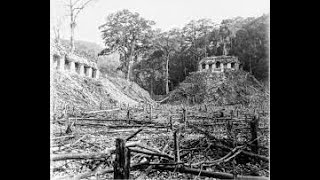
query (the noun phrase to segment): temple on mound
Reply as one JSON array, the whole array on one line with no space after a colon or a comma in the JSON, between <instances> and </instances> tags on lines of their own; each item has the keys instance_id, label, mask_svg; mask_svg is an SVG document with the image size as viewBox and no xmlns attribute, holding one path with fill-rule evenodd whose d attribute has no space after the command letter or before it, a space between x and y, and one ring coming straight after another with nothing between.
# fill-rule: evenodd
<instances>
[{"instance_id":1,"label":"temple on mound","mask_svg":"<svg viewBox=\"0 0 320 180\"><path fill-rule=\"evenodd\" d=\"M203 58L199 63L199 67L198 71L202 72L207 71L216 73L220 73L225 71L226 70L238 70L240 62L239 63L238 57L232 56L228 56L225 55L221 56L214 56Z\"/></svg>"},{"instance_id":2,"label":"temple on mound","mask_svg":"<svg viewBox=\"0 0 320 180\"><path fill-rule=\"evenodd\" d=\"M50 66L55 70L75 74L77 74L81 76L84 76L95 79L99 79L100 75L100 72L96 63L88 61L86 58L83 58L75 54L69 53L67 52L62 48L57 45L50 42L51 43L50 52L50 62L51 60Z\"/></svg>"}]
</instances>

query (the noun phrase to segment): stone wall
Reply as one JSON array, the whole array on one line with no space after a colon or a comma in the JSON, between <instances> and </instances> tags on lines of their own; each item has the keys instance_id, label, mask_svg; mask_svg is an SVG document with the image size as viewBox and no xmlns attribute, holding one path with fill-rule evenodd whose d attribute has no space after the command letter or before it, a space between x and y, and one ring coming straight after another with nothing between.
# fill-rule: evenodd
<instances>
[{"instance_id":1,"label":"stone wall","mask_svg":"<svg viewBox=\"0 0 320 180\"><path fill-rule=\"evenodd\" d=\"M238 70L239 68L239 62L237 57L229 56L217 56L213 57L208 57L203 59L199 62L199 66L198 71L208 71L218 73L224 72L226 69L229 70Z\"/></svg>"},{"instance_id":2,"label":"stone wall","mask_svg":"<svg viewBox=\"0 0 320 180\"><path fill-rule=\"evenodd\" d=\"M100 73L96 63L90 62L89 62L83 58L79 57L75 55L60 55L57 53L52 55L52 65L54 69L65 72L77 74L81 76L84 76L96 79L99 79L100 75Z\"/></svg>"}]
</instances>

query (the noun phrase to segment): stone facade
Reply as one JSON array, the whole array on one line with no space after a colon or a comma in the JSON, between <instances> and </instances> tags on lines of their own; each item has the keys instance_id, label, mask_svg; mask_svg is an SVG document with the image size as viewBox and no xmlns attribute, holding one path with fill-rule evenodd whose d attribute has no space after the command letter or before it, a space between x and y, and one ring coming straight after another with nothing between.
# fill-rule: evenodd
<instances>
[{"instance_id":1,"label":"stone facade","mask_svg":"<svg viewBox=\"0 0 320 180\"><path fill-rule=\"evenodd\" d=\"M239 61L237 57L233 56L210 56L212 57L207 57L202 59L199 63L199 66L198 71L202 72L203 71L208 71L216 73L220 73L225 71L226 69L231 70L238 70L239 68Z\"/></svg>"},{"instance_id":2,"label":"stone facade","mask_svg":"<svg viewBox=\"0 0 320 180\"><path fill-rule=\"evenodd\" d=\"M99 79L100 75L98 68L96 63L92 62L89 62L85 59L81 57L77 56L73 54L62 54L58 52L55 52L49 55L53 57L51 57L53 62L51 63L54 69L61 71L65 71L65 72L78 74L81 76L85 76L96 79Z\"/></svg>"}]
</instances>

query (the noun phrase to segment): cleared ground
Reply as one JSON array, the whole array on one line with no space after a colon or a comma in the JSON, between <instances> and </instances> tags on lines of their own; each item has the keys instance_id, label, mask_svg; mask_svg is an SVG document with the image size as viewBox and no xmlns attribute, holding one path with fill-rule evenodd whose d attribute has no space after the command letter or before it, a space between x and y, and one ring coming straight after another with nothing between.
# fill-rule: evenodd
<instances>
[{"instance_id":1,"label":"cleared ground","mask_svg":"<svg viewBox=\"0 0 320 180\"><path fill-rule=\"evenodd\" d=\"M100 154L100 156L70 159L51 161L51 175L53 179L66 179L71 178L86 179L113 179L113 168L114 154L103 156L111 149L115 147L115 138L125 139L138 130L143 129L126 143L137 145L130 148L146 152L160 152L169 156L161 158L143 153L131 152L131 163L130 178L151 179L182 179L207 178L206 171L260 177L269 177L268 151L269 138L268 121L268 113L261 110L254 110L259 118L258 138L259 144L258 153L254 153L251 146L248 142L252 141L249 122L252 121L253 109L236 109L232 107L212 107L196 106L188 107L164 105L152 108L152 117L150 121L150 106L146 105L132 107L120 107L121 110L106 112L82 113L81 117L70 117L52 121L52 141L51 145L52 157L62 157L63 155ZM176 162L169 158L174 156L173 132L180 128L179 148L181 165L187 168L199 170L199 175L177 171L169 168L177 166ZM149 170L146 176L145 170L154 163L160 165ZM183 122L183 112L182 108L186 108L187 122ZM71 130L67 135L66 131L68 124ZM158 168L165 163L167 168ZM231 121L232 127L228 129ZM166 144L167 148L163 150Z\"/></svg>"}]
</instances>

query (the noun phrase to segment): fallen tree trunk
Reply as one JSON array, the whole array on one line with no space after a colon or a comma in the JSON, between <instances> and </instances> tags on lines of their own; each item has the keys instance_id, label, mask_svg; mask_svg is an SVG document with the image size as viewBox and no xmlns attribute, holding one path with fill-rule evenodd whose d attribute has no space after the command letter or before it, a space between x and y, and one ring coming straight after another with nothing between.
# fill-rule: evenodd
<instances>
[{"instance_id":1,"label":"fallen tree trunk","mask_svg":"<svg viewBox=\"0 0 320 180\"><path fill-rule=\"evenodd\" d=\"M115 108L117 109L102 110L95 111L83 112L85 114L97 113L104 112L109 112L121 110L120 108Z\"/></svg>"},{"instance_id":2,"label":"fallen tree trunk","mask_svg":"<svg viewBox=\"0 0 320 180\"><path fill-rule=\"evenodd\" d=\"M148 150L148 151L156 153L160 153L165 154L160 151L151 147L146 146L142 144L136 144L133 146L131 147L138 147L142 149Z\"/></svg>"},{"instance_id":3,"label":"fallen tree trunk","mask_svg":"<svg viewBox=\"0 0 320 180\"><path fill-rule=\"evenodd\" d=\"M92 153L81 153L77 154L73 153L69 154L63 154L51 155L51 160L54 161L58 161L74 159L98 159L106 157L115 152L115 148L108 148L103 151L104 152ZM142 143L139 141L136 142L126 143L126 146L124 147L130 147L137 146L135 145Z\"/></svg>"},{"instance_id":4,"label":"fallen tree trunk","mask_svg":"<svg viewBox=\"0 0 320 180\"><path fill-rule=\"evenodd\" d=\"M51 158L52 161L58 161L74 159L98 159L106 157L110 154L114 152L114 150L107 153L89 153L75 154L71 153L73 154L64 154L52 155Z\"/></svg>"},{"instance_id":5,"label":"fallen tree trunk","mask_svg":"<svg viewBox=\"0 0 320 180\"><path fill-rule=\"evenodd\" d=\"M241 153L249 156L257 158L261 160L263 160L269 162L269 158L268 157L253 153L246 151L241 151Z\"/></svg>"},{"instance_id":6,"label":"fallen tree trunk","mask_svg":"<svg viewBox=\"0 0 320 180\"><path fill-rule=\"evenodd\" d=\"M85 121L103 121L101 122L105 121L109 122L108 121L114 122L112 121L129 121L126 119L105 119L91 118L70 118L70 120ZM64 118L63 120L65 120Z\"/></svg>"},{"instance_id":7,"label":"fallen tree trunk","mask_svg":"<svg viewBox=\"0 0 320 180\"><path fill-rule=\"evenodd\" d=\"M90 135L88 134L83 135L81 138L80 138L74 142L70 144L68 144L64 146L60 147L59 151L60 150L63 150L76 144L84 139Z\"/></svg>"},{"instance_id":8,"label":"fallen tree trunk","mask_svg":"<svg viewBox=\"0 0 320 180\"><path fill-rule=\"evenodd\" d=\"M127 136L126 141L128 141L138 134L140 132L144 129L142 128L139 129L134 133L128 137Z\"/></svg>"},{"instance_id":9,"label":"fallen tree trunk","mask_svg":"<svg viewBox=\"0 0 320 180\"><path fill-rule=\"evenodd\" d=\"M154 152L141 150L137 149L130 148L131 152L140 153L150 155L156 156L163 157L167 158L171 160L174 160L174 157L167 154L162 153L158 153Z\"/></svg>"},{"instance_id":10,"label":"fallen tree trunk","mask_svg":"<svg viewBox=\"0 0 320 180\"><path fill-rule=\"evenodd\" d=\"M247 180L269 180L269 178L268 177L252 176L236 176L236 177L232 174L229 173L215 172L203 170L190 168L186 167L166 166L160 165L155 165L154 169L171 171L174 172L186 173L190 174L203 176L221 179L228 179Z\"/></svg>"},{"instance_id":11,"label":"fallen tree trunk","mask_svg":"<svg viewBox=\"0 0 320 180\"><path fill-rule=\"evenodd\" d=\"M163 103L161 102L165 101L170 97L168 96L163 99L158 101L154 101L157 103Z\"/></svg>"},{"instance_id":12,"label":"fallen tree trunk","mask_svg":"<svg viewBox=\"0 0 320 180\"><path fill-rule=\"evenodd\" d=\"M167 124L166 126L162 126L148 125L147 125L110 125L106 127L111 128L168 128Z\"/></svg>"},{"instance_id":13,"label":"fallen tree trunk","mask_svg":"<svg viewBox=\"0 0 320 180\"><path fill-rule=\"evenodd\" d=\"M109 126L105 124L94 123L76 123L73 125L78 126Z\"/></svg>"},{"instance_id":14,"label":"fallen tree trunk","mask_svg":"<svg viewBox=\"0 0 320 180\"><path fill-rule=\"evenodd\" d=\"M75 137L74 133L73 135L69 135L56 137L51 138L51 140L56 140L64 138L71 138Z\"/></svg>"},{"instance_id":15,"label":"fallen tree trunk","mask_svg":"<svg viewBox=\"0 0 320 180\"><path fill-rule=\"evenodd\" d=\"M129 132L136 131L136 128L131 128L133 129L120 129L109 131L103 131L103 133L118 133Z\"/></svg>"}]
</instances>

